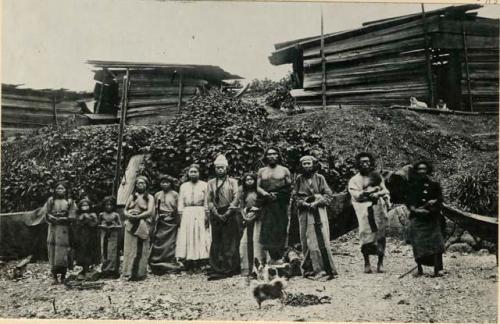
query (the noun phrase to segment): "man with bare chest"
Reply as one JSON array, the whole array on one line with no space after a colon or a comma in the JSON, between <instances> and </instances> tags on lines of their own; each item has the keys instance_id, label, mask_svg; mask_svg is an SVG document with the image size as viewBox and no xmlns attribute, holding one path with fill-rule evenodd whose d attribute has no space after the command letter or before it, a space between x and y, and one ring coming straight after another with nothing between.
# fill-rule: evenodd
<instances>
[{"instance_id":1,"label":"man with bare chest","mask_svg":"<svg viewBox=\"0 0 500 324\"><path fill-rule=\"evenodd\" d=\"M273 148L269 148L265 154L265 159L268 165L258 170L257 185L257 190L262 199L262 223L260 241L264 250L268 252L272 263L280 262L285 250L288 222L288 208L291 192L291 177L290 172L286 167L279 165L279 154L277 149Z\"/></svg>"}]
</instances>

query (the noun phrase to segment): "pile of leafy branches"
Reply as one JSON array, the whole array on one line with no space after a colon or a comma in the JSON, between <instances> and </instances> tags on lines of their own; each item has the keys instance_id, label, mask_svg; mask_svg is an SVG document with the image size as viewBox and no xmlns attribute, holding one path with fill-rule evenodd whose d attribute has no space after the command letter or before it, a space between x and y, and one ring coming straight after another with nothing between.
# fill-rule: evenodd
<instances>
[{"instance_id":1,"label":"pile of leafy branches","mask_svg":"<svg viewBox=\"0 0 500 324\"><path fill-rule=\"evenodd\" d=\"M458 204L463 209L475 213L484 215L498 217L498 169L496 164L492 163L487 163L480 169L472 173L458 176L456 180L457 186L452 189L450 193L450 198Z\"/></svg>"},{"instance_id":2,"label":"pile of leafy branches","mask_svg":"<svg viewBox=\"0 0 500 324\"><path fill-rule=\"evenodd\" d=\"M149 177L156 179L160 173L167 173L177 177L183 177L186 167L193 163L201 164L201 177L206 180L214 175L213 161L218 154L224 154L229 162L229 172L232 176L239 177L249 171L255 171L264 166L264 153L267 148L274 147L279 149L282 156L283 164L288 167L294 172L298 170L300 157L304 154L314 151L324 154L324 148L321 143L321 136L315 131L302 127L294 129L277 129L269 126L266 119L267 113L263 108L255 103L233 98L213 90L208 96L197 97L184 107L182 113L171 122L168 132L156 133L147 149L146 169Z\"/></svg>"},{"instance_id":3,"label":"pile of leafy branches","mask_svg":"<svg viewBox=\"0 0 500 324\"><path fill-rule=\"evenodd\" d=\"M184 107L182 113L166 125L144 126L126 126L124 136L122 169L133 154L146 153L144 172L153 180L151 191L158 190L157 177L164 172L180 179L185 173L186 167L193 163L199 163L202 168L201 177L205 180L214 175L213 162L219 153L225 154L230 164L229 174L238 178L247 171L256 171L264 165L263 159L265 150L272 146L277 147L282 155L283 164L296 173L299 168L299 160L302 155L313 153L323 161L323 172L332 182L339 181L336 177L338 171L328 169L329 154L322 145L322 139L318 132L303 126L292 128L276 128L267 122L265 109L255 103L233 98L219 91L213 91L208 94L197 97ZM52 193L53 186L57 181L64 180L70 184L72 197L78 197L83 190L94 201L99 201L111 192L116 165L117 137L118 125L101 126L59 127L48 128L41 135L3 144L2 149L2 163L1 212L29 210L41 206ZM341 185L332 186L343 190Z\"/></svg>"},{"instance_id":4,"label":"pile of leafy branches","mask_svg":"<svg viewBox=\"0 0 500 324\"><path fill-rule=\"evenodd\" d=\"M274 81L267 78L261 80L257 79L252 80L249 87L248 93L256 95L265 95L269 93L278 89L283 88L291 89L295 88L295 82L293 76L290 71L288 74L278 81Z\"/></svg>"},{"instance_id":5,"label":"pile of leafy branches","mask_svg":"<svg viewBox=\"0 0 500 324\"><path fill-rule=\"evenodd\" d=\"M274 108L279 109L285 112L290 115L292 115L304 112L304 110L296 107L294 100L290 93L290 89L284 86L281 86L276 89L270 92L265 99L266 104Z\"/></svg>"},{"instance_id":6,"label":"pile of leafy branches","mask_svg":"<svg viewBox=\"0 0 500 324\"><path fill-rule=\"evenodd\" d=\"M2 144L2 155L1 172L2 176L1 197L1 212L8 212L30 210L41 206L52 193L53 188L56 182L61 181L67 182L70 188L70 195L77 198L82 191L96 201L111 193L114 174L116 166L117 136L118 130L116 125L84 127L74 128L68 125L60 127L50 127L44 130L42 134L32 137ZM123 156L126 161L143 147L147 145L152 133L151 128L130 126L125 129L123 145Z\"/></svg>"}]
</instances>

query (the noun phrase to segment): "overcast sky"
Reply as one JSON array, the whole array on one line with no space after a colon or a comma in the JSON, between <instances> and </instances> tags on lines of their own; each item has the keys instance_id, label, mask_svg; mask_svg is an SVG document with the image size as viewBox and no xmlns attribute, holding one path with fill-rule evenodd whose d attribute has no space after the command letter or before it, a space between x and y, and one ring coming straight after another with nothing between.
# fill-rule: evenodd
<instances>
[{"instance_id":1,"label":"overcast sky","mask_svg":"<svg viewBox=\"0 0 500 324\"><path fill-rule=\"evenodd\" d=\"M92 68L84 62L89 59L201 64L217 65L228 71L249 79L262 78L280 79L292 67L270 65L268 58L275 43L320 34L320 12L322 7L325 21L325 33L358 27L366 21L420 12L420 4L289 3L201 2L176 2L125 0L3 0L2 25L2 82L21 84L35 88L65 88L75 90L93 90ZM495 18L500 17L500 9L497 5L479 9L480 16ZM444 6L426 4L426 11Z\"/></svg>"}]
</instances>

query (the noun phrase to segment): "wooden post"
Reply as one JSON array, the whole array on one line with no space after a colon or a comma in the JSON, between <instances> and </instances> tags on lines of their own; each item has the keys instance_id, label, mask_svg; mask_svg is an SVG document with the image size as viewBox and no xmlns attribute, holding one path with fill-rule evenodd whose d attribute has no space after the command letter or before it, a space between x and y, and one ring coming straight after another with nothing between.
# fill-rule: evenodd
<instances>
[{"instance_id":1,"label":"wooden post","mask_svg":"<svg viewBox=\"0 0 500 324\"><path fill-rule=\"evenodd\" d=\"M121 162L122 154L123 136L124 128L126 121L126 115L128 104L128 91L130 82L129 69L127 69L126 74L123 81L123 94L121 102L121 112L119 128L119 132L117 144L117 160L115 172L115 176L113 186L113 190L112 194L116 198L120 184L121 179Z\"/></svg>"},{"instance_id":2,"label":"wooden post","mask_svg":"<svg viewBox=\"0 0 500 324\"><path fill-rule=\"evenodd\" d=\"M428 31L426 17L425 12L424 5L422 2L421 6L422 12L422 19L424 31L425 47L426 63L427 71L427 75L429 91L429 104L431 107L435 107L434 88L432 74L431 53L430 44L428 35Z\"/></svg>"},{"instance_id":3,"label":"wooden post","mask_svg":"<svg viewBox=\"0 0 500 324\"><path fill-rule=\"evenodd\" d=\"M462 21L462 26L463 46L464 55L466 74L467 88L468 92L469 106L471 112L473 112L473 105L471 89L469 68L468 55L465 26L464 25ZM461 70L460 73L462 73Z\"/></svg>"},{"instance_id":4,"label":"wooden post","mask_svg":"<svg viewBox=\"0 0 500 324\"><path fill-rule=\"evenodd\" d=\"M326 63L324 49L324 30L323 13L321 9L321 47L320 52L321 50L322 70L322 104L323 110L326 110L326 103L327 105L326 96L326 81L327 83L326 76Z\"/></svg>"},{"instance_id":5,"label":"wooden post","mask_svg":"<svg viewBox=\"0 0 500 324\"><path fill-rule=\"evenodd\" d=\"M180 114L182 104L183 88L183 74L184 73L180 72L179 83L178 101L178 111Z\"/></svg>"},{"instance_id":6,"label":"wooden post","mask_svg":"<svg viewBox=\"0 0 500 324\"><path fill-rule=\"evenodd\" d=\"M58 125L57 111L56 104L56 92L52 92L51 101L53 110L53 114L54 124L57 125Z\"/></svg>"},{"instance_id":7,"label":"wooden post","mask_svg":"<svg viewBox=\"0 0 500 324\"><path fill-rule=\"evenodd\" d=\"M97 114L99 113L101 107L102 101L103 91L105 82L105 76L106 68L103 68L103 77L101 81L101 86L99 96L99 98L96 109L94 113Z\"/></svg>"}]
</instances>

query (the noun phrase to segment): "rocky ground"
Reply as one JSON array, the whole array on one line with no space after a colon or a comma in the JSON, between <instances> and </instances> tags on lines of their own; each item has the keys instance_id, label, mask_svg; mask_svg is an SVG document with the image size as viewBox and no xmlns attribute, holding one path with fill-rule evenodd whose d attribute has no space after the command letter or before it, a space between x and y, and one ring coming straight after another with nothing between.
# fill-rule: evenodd
<instances>
[{"instance_id":1,"label":"rocky ground","mask_svg":"<svg viewBox=\"0 0 500 324\"><path fill-rule=\"evenodd\" d=\"M497 322L497 270L495 256L484 251L476 253L447 252L444 257L446 276L441 278L422 277L414 278L411 274L401 279L398 277L414 266L411 247L394 238L389 239L386 261L386 274L364 274L356 236L351 233L332 243L340 276L329 282L315 281L302 278L292 278L288 283L287 293L292 294L311 294L320 297L327 296L331 298L330 303L303 307L299 306L283 306L277 301L265 301L260 311L251 294L252 282L249 287L242 277L235 277L219 281L207 281L203 274L191 275L186 274L158 276L151 275L143 282L126 282L119 280L105 280L101 288L85 290L69 289L62 285L50 286L47 263L33 263L28 265L23 277L14 282L4 276L0 281L0 318L154 319L245 320L339 321L452 322ZM1 268L6 269L10 264L4 264ZM427 273L432 273L429 267Z\"/></svg>"}]
</instances>

